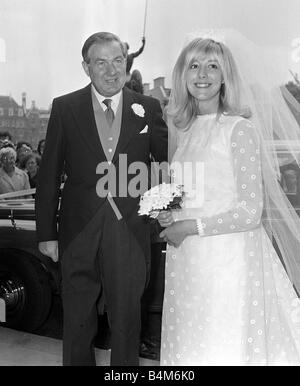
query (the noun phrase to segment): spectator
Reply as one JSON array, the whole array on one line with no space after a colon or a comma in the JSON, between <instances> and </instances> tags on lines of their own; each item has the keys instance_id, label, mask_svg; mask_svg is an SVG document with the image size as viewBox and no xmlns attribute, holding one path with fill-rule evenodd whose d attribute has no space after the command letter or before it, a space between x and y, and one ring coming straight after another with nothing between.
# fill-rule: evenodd
<instances>
[{"instance_id":1,"label":"spectator","mask_svg":"<svg viewBox=\"0 0 300 386\"><path fill-rule=\"evenodd\" d=\"M137 70L134 70L132 73L130 80L126 84L126 86L136 92L143 94L143 85L141 73Z\"/></svg>"},{"instance_id":2,"label":"spectator","mask_svg":"<svg viewBox=\"0 0 300 386\"><path fill-rule=\"evenodd\" d=\"M30 189L29 179L27 173L26 173L15 166L16 160L16 152L13 148L9 147L5 147L0 150L0 161L1 165L0 170L0 194L17 191L21 190Z\"/></svg>"},{"instance_id":3,"label":"spectator","mask_svg":"<svg viewBox=\"0 0 300 386\"><path fill-rule=\"evenodd\" d=\"M34 153L26 155L22 161L22 169L26 171L29 178L30 187L35 189L36 185L38 172L40 161L40 156Z\"/></svg>"},{"instance_id":4,"label":"spectator","mask_svg":"<svg viewBox=\"0 0 300 386\"><path fill-rule=\"evenodd\" d=\"M37 148L37 152L41 157L42 155L44 150L45 144L45 139L41 139L38 144Z\"/></svg>"},{"instance_id":5,"label":"spectator","mask_svg":"<svg viewBox=\"0 0 300 386\"><path fill-rule=\"evenodd\" d=\"M16 163L19 168L22 169L21 164L22 166L22 162L25 156L32 153L32 147L30 143L23 141L21 141L17 143L16 148L17 156Z\"/></svg>"},{"instance_id":6,"label":"spectator","mask_svg":"<svg viewBox=\"0 0 300 386\"><path fill-rule=\"evenodd\" d=\"M0 149L3 148L7 147L11 147L11 148L15 149L15 147L12 141L8 139L3 139L5 140L0 140Z\"/></svg>"},{"instance_id":7,"label":"spectator","mask_svg":"<svg viewBox=\"0 0 300 386\"><path fill-rule=\"evenodd\" d=\"M12 135L7 131L3 132L0 132L0 141L8 140L12 141Z\"/></svg>"}]
</instances>

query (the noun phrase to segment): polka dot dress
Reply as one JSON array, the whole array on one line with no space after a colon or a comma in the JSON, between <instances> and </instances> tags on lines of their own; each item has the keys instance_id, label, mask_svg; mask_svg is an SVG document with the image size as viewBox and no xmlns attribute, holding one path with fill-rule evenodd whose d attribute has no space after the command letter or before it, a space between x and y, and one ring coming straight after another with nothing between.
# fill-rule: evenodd
<instances>
[{"instance_id":1,"label":"polka dot dress","mask_svg":"<svg viewBox=\"0 0 300 386\"><path fill-rule=\"evenodd\" d=\"M182 209L173 213L176 220L201 218L204 235L187 237L179 248L169 247L167 251L161 349L161 365L300 365L300 302L272 245L261 223L263 203L259 144L251 122L242 118L222 115L216 122L216 115L204 115L197 118L193 125L187 132L181 133L180 144L173 160L178 163L189 162L194 165L199 162L204 164L203 189L202 196L186 194ZM185 184L189 172L186 168L184 173L174 173L175 182Z\"/></svg>"}]
</instances>

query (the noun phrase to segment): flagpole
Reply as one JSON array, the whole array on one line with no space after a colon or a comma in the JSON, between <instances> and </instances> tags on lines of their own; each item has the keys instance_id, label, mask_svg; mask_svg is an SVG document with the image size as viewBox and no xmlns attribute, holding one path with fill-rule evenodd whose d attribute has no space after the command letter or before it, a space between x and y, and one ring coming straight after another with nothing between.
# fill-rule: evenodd
<instances>
[{"instance_id":1,"label":"flagpole","mask_svg":"<svg viewBox=\"0 0 300 386\"><path fill-rule=\"evenodd\" d=\"M148 4L148 0L145 0L145 6L144 21L143 36L144 37L145 37L146 27L147 12Z\"/></svg>"}]
</instances>

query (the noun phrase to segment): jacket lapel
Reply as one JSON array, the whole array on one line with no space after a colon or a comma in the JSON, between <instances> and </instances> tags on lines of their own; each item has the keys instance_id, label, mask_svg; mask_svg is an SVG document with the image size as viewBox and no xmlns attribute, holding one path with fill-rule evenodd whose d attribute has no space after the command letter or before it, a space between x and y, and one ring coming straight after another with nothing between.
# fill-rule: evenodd
<instances>
[{"instance_id":1,"label":"jacket lapel","mask_svg":"<svg viewBox=\"0 0 300 386\"><path fill-rule=\"evenodd\" d=\"M98 133L94 113L91 92L91 83L88 86L84 88L78 98L75 99L72 104L73 106L73 112L76 118L78 125L79 131L83 141L84 141L97 158L102 160L105 156Z\"/></svg>"},{"instance_id":2,"label":"jacket lapel","mask_svg":"<svg viewBox=\"0 0 300 386\"><path fill-rule=\"evenodd\" d=\"M124 150L134 134L138 132L141 126L141 122L140 122L142 118L137 116L134 112L131 106L135 101L133 95L130 90L125 87L123 90L123 108L121 126L119 139L113 159L113 163L115 163L120 153Z\"/></svg>"}]
</instances>

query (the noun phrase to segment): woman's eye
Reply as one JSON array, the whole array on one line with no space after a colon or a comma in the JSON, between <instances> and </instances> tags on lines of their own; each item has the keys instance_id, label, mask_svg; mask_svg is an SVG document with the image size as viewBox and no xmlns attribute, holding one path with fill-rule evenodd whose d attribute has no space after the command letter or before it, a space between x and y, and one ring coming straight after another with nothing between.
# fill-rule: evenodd
<instances>
[{"instance_id":1,"label":"woman's eye","mask_svg":"<svg viewBox=\"0 0 300 386\"><path fill-rule=\"evenodd\" d=\"M196 69L200 66L196 63L192 63L190 67L192 69Z\"/></svg>"},{"instance_id":2,"label":"woman's eye","mask_svg":"<svg viewBox=\"0 0 300 386\"><path fill-rule=\"evenodd\" d=\"M209 68L216 69L218 69L218 65L214 63L210 63L212 64L209 64Z\"/></svg>"}]
</instances>

